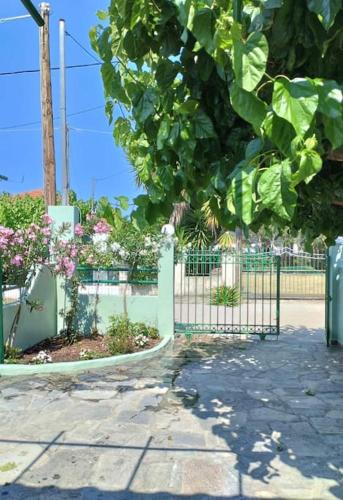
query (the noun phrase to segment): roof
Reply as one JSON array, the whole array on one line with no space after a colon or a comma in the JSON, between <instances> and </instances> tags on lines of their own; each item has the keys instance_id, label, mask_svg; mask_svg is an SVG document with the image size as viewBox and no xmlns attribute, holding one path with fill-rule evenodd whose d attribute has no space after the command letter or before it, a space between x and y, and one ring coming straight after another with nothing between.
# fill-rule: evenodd
<instances>
[{"instance_id":1,"label":"roof","mask_svg":"<svg viewBox=\"0 0 343 500\"><path fill-rule=\"evenodd\" d=\"M29 191L20 193L14 196L24 197L25 196L29 196L33 198L39 198L44 196L44 194L43 189L37 189Z\"/></svg>"}]
</instances>

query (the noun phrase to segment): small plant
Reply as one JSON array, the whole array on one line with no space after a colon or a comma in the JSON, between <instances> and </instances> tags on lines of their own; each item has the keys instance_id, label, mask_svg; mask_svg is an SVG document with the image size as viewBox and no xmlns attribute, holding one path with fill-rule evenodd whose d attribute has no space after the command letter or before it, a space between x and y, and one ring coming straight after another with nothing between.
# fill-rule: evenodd
<instances>
[{"instance_id":1,"label":"small plant","mask_svg":"<svg viewBox=\"0 0 343 500\"><path fill-rule=\"evenodd\" d=\"M304 391L306 395L311 396L315 396L316 393L314 389L310 388L309 388Z\"/></svg>"},{"instance_id":2,"label":"small plant","mask_svg":"<svg viewBox=\"0 0 343 500\"><path fill-rule=\"evenodd\" d=\"M135 343L136 346L141 347L147 346L145 345L148 344L149 340L149 339L146 335L142 334L138 334L134 339Z\"/></svg>"},{"instance_id":3,"label":"small plant","mask_svg":"<svg viewBox=\"0 0 343 500\"><path fill-rule=\"evenodd\" d=\"M22 356L22 351L20 348L11 346L9 345L5 345L4 351L4 355L5 363L14 364L18 362L18 361Z\"/></svg>"},{"instance_id":4,"label":"small plant","mask_svg":"<svg viewBox=\"0 0 343 500\"><path fill-rule=\"evenodd\" d=\"M53 362L51 356L45 351L43 350L39 352L38 355L33 357L31 361L34 364L44 364Z\"/></svg>"},{"instance_id":5,"label":"small plant","mask_svg":"<svg viewBox=\"0 0 343 500\"><path fill-rule=\"evenodd\" d=\"M211 301L210 301L212 305L222 305L230 307L236 307L240 302L240 294L238 289L234 285L233 287L227 286L222 286L215 288L212 292Z\"/></svg>"},{"instance_id":6,"label":"small plant","mask_svg":"<svg viewBox=\"0 0 343 500\"><path fill-rule=\"evenodd\" d=\"M89 360L96 359L100 357L102 357L97 352L87 349L81 349L79 355L80 360Z\"/></svg>"},{"instance_id":7,"label":"small plant","mask_svg":"<svg viewBox=\"0 0 343 500\"><path fill-rule=\"evenodd\" d=\"M138 347L140 348L144 347L148 344L150 339L155 339L159 338L158 330L141 322L133 323L124 315L119 316L112 316L108 330L109 339L108 342L108 349L112 355L131 353Z\"/></svg>"},{"instance_id":8,"label":"small plant","mask_svg":"<svg viewBox=\"0 0 343 500\"><path fill-rule=\"evenodd\" d=\"M26 305L29 307L30 313L34 311L42 311L44 308L43 303L39 300L33 299L35 300L28 301L30 300L26 300Z\"/></svg>"},{"instance_id":9,"label":"small plant","mask_svg":"<svg viewBox=\"0 0 343 500\"><path fill-rule=\"evenodd\" d=\"M112 316L110 320L110 325L108 329L109 340L108 341L108 348L111 354L114 355L130 353L134 351L134 342L133 337L130 331L130 321L124 316Z\"/></svg>"}]
</instances>

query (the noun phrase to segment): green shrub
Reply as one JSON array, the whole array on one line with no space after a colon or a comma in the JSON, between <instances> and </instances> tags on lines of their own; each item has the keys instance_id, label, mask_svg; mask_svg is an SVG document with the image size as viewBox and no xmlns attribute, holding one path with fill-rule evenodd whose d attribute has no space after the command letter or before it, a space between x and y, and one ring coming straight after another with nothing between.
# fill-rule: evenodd
<instances>
[{"instance_id":1,"label":"green shrub","mask_svg":"<svg viewBox=\"0 0 343 500\"><path fill-rule=\"evenodd\" d=\"M136 347L144 347L149 341L149 339L155 339L159 338L158 330L141 322L133 323L124 315L110 317L110 325L107 331L109 336L108 343L108 348L111 354L113 355L130 353L134 351Z\"/></svg>"},{"instance_id":2,"label":"green shrub","mask_svg":"<svg viewBox=\"0 0 343 500\"><path fill-rule=\"evenodd\" d=\"M82 349L79 354L79 359L82 360L88 360L97 359L103 357L105 356L103 355L105 354L101 353L87 349Z\"/></svg>"},{"instance_id":3,"label":"green shrub","mask_svg":"<svg viewBox=\"0 0 343 500\"><path fill-rule=\"evenodd\" d=\"M158 329L154 327L149 326L142 322L138 322L136 323L130 323L130 327L131 331L134 336L142 336L142 335L152 339L156 339L160 337L159 336Z\"/></svg>"},{"instance_id":4,"label":"green shrub","mask_svg":"<svg viewBox=\"0 0 343 500\"><path fill-rule=\"evenodd\" d=\"M11 346L9 345L5 345L4 354L5 362L10 363L16 363L22 356L22 351L20 348Z\"/></svg>"},{"instance_id":5,"label":"green shrub","mask_svg":"<svg viewBox=\"0 0 343 500\"><path fill-rule=\"evenodd\" d=\"M239 291L236 286L231 287L227 286L221 286L216 288L212 291L211 302L212 305L222 305L230 307L236 307L240 302L240 295Z\"/></svg>"}]
</instances>

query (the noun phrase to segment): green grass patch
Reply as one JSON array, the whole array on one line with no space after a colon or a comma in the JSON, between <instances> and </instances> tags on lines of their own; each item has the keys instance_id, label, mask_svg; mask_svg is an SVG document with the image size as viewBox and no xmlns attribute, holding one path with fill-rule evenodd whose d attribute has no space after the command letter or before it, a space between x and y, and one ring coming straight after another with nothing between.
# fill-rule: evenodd
<instances>
[{"instance_id":1,"label":"green grass patch","mask_svg":"<svg viewBox=\"0 0 343 500\"><path fill-rule=\"evenodd\" d=\"M0 466L0 472L7 472L12 470L16 468L17 466L18 465L14 462L8 462Z\"/></svg>"}]
</instances>

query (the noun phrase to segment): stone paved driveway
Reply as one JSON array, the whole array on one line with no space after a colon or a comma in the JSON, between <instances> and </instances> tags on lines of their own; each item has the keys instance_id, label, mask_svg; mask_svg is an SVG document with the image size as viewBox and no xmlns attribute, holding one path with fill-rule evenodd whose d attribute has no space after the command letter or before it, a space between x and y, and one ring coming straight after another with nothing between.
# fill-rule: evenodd
<instances>
[{"instance_id":1,"label":"stone paved driveway","mask_svg":"<svg viewBox=\"0 0 343 500\"><path fill-rule=\"evenodd\" d=\"M195 339L190 345L181 339L162 357L136 365L67 377L49 376L0 380L0 498L30 499L70 499L160 499L191 498L252 499L261 498L284 499L318 499L343 498L343 349L326 349L323 331L313 329L289 330L276 341L215 339L207 343L205 338Z\"/></svg>"}]
</instances>

